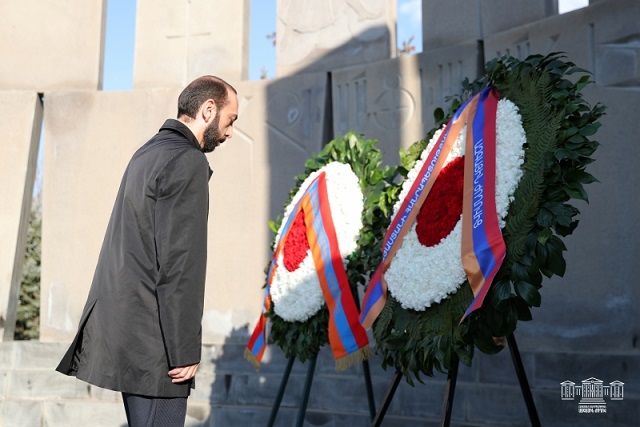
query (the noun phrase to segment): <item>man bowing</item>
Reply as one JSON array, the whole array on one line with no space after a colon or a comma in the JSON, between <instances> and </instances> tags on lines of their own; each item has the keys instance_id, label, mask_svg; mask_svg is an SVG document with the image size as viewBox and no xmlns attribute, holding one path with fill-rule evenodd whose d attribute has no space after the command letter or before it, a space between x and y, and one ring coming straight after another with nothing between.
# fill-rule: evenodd
<instances>
[{"instance_id":1,"label":"man bowing","mask_svg":"<svg viewBox=\"0 0 640 427\"><path fill-rule=\"evenodd\" d=\"M76 337L57 368L61 372L100 387L121 392L129 426L184 426L187 401L201 357L201 323L203 311L207 249L208 183L211 173L205 154L233 135L233 125L238 116L238 97L234 88L218 77L204 76L190 83L179 96L177 120L167 119L156 135L134 153L125 171L106 232L92 283Z\"/></svg>"}]
</instances>

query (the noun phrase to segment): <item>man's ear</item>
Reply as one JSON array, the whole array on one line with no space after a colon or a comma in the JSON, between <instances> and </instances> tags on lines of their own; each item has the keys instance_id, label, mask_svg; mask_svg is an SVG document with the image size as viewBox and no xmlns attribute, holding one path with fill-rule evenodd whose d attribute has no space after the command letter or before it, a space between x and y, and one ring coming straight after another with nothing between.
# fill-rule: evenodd
<instances>
[{"instance_id":1,"label":"man's ear","mask_svg":"<svg viewBox=\"0 0 640 427\"><path fill-rule=\"evenodd\" d=\"M215 102L213 99L209 99L203 103L201 110L201 114L204 121L208 124L213 120L215 116L217 111L217 107Z\"/></svg>"}]
</instances>

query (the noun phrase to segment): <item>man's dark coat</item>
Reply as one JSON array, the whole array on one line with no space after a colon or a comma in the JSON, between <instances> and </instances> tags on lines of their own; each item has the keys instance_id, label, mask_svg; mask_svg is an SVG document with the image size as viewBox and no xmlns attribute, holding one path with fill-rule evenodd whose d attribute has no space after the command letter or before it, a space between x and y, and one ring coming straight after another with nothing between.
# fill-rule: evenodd
<instances>
[{"instance_id":1,"label":"man's dark coat","mask_svg":"<svg viewBox=\"0 0 640 427\"><path fill-rule=\"evenodd\" d=\"M207 160L192 132L181 122L169 119L158 133L134 154L125 172L108 226L93 280L75 339L57 369L64 374L72 375L93 385L117 391L154 397L188 397L193 381L174 385L167 373L171 368L199 363L201 355L201 324L203 309L207 243L208 183L211 173Z\"/></svg>"}]
</instances>

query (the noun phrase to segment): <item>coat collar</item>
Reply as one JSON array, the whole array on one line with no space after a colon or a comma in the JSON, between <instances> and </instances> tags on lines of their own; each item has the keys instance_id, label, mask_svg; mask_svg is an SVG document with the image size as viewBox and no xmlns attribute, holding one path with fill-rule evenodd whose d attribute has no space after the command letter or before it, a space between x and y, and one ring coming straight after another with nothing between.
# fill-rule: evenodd
<instances>
[{"instance_id":1,"label":"coat collar","mask_svg":"<svg viewBox=\"0 0 640 427\"><path fill-rule=\"evenodd\" d=\"M198 141L193 133L186 125L179 121L174 119L167 119L160 129L160 131L165 129L170 130L177 132L181 134L191 143L201 151L203 150Z\"/></svg>"}]
</instances>

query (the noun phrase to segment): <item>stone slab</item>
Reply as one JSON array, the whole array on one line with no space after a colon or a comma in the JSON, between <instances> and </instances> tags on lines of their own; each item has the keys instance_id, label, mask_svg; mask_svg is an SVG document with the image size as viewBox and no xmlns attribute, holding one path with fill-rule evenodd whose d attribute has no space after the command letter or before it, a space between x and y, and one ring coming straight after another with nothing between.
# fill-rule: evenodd
<instances>
[{"instance_id":1,"label":"stone slab","mask_svg":"<svg viewBox=\"0 0 640 427\"><path fill-rule=\"evenodd\" d=\"M0 400L0 426L9 427L41 426L42 421L43 404L41 402L16 400Z\"/></svg>"},{"instance_id":2,"label":"stone slab","mask_svg":"<svg viewBox=\"0 0 640 427\"><path fill-rule=\"evenodd\" d=\"M86 426L105 427L126 427L127 423L125 411L122 402L103 402L79 400L75 401L69 400L64 401L50 401L44 402L43 412L44 424L48 427Z\"/></svg>"},{"instance_id":3,"label":"stone slab","mask_svg":"<svg viewBox=\"0 0 640 427\"><path fill-rule=\"evenodd\" d=\"M508 346L498 353L490 355L476 351L474 355L473 364L477 366L478 372L477 382L484 384L491 384L515 386L518 382L517 374L515 370ZM534 374L536 373L535 356L529 353L521 353L521 359L528 382L531 388L537 387L536 378Z\"/></svg>"},{"instance_id":4,"label":"stone slab","mask_svg":"<svg viewBox=\"0 0 640 427\"><path fill-rule=\"evenodd\" d=\"M636 219L640 214L640 200L629 196L637 192L635 183L640 181L640 173L634 161L640 157L640 146L634 142L640 130L636 112L640 109L640 92L636 90L623 90L596 86L584 92L584 98L592 104L599 102L607 106L606 114L601 120L602 126L593 138L601 143L594 156L596 161L586 169L601 182L586 185L590 203L576 203L581 212L579 225L572 235L563 240L568 249L565 253L567 268L565 276L545 280L541 289L542 306L532 310L533 322L519 322L518 334L523 350L542 351L591 352L612 353L629 351L637 352L640 333L640 289L636 285L640 272L640 251L637 243L640 238L640 227Z\"/></svg>"},{"instance_id":5,"label":"stone slab","mask_svg":"<svg viewBox=\"0 0 640 427\"><path fill-rule=\"evenodd\" d=\"M229 0L212 2L207 0L137 0L133 83L135 88L162 87L183 87L199 76L209 74L219 76L230 82L248 78L249 28L249 0Z\"/></svg>"},{"instance_id":6,"label":"stone slab","mask_svg":"<svg viewBox=\"0 0 640 427\"><path fill-rule=\"evenodd\" d=\"M416 55L418 59L421 85L422 115L422 121L425 135L432 129L435 124L433 113L436 108L441 108L446 112L451 103L450 96L459 95L462 89L461 83L466 78L472 81L479 76L479 71L483 69L481 49L476 41L453 45L442 49L436 49Z\"/></svg>"},{"instance_id":7,"label":"stone slab","mask_svg":"<svg viewBox=\"0 0 640 427\"><path fill-rule=\"evenodd\" d=\"M210 426L211 408L209 402L197 402L191 398L187 402L187 411L186 416L185 423L184 427L206 427Z\"/></svg>"},{"instance_id":8,"label":"stone slab","mask_svg":"<svg viewBox=\"0 0 640 427\"><path fill-rule=\"evenodd\" d=\"M68 343L63 342L53 343L43 343L35 340L22 342L18 341L13 343L13 348L15 353L14 362L12 366L16 369L37 369L52 370L56 368L68 347Z\"/></svg>"},{"instance_id":9,"label":"stone slab","mask_svg":"<svg viewBox=\"0 0 640 427\"><path fill-rule=\"evenodd\" d=\"M0 207L0 340L12 340L15 328L17 299L19 295L19 288L22 277L22 270L32 196L37 166L37 157L43 113L42 104L36 92L27 91L0 91L0 126L3 130L3 135L0 141L0 193L3 197L3 202Z\"/></svg>"},{"instance_id":10,"label":"stone slab","mask_svg":"<svg viewBox=\"0 0 640 427\"><path fill-rule=\"evenodd\" d=\"M392 60L380 61L375 64L356 66L334 70L332 74L333 126L334 135L341 136L350 131L363 134L366 139L378 139L378 146L383 153L385 164L398 164L399 160L398 152L400 148L406 148L424 136L422 122L421 91L418 59L418 55L405 55Z\"/></svg>"},{"instance_id":11,"label":"stone slab","mask_svg":"<svg viewBox=\"0 0 640 427\"><path fill-rule=\"evenodd\" d=\"M611 401L605 398L606 406L606 413L594 414L589 414L579 413L579 398L573 401L561 400L560 390L552 392L535 392L534 398L539 409L540 422L542 426L557 427L574 426L579 427L600 426L633 427L637 426L640 415L640 405L637 399L629 398L625 395L624 400L620 401Z\"/></svg>"},{"instance_id":12,"label":"stone slab","mask_svg":"<svg viewBox=\"0 0 640 427\"><path fill-rule=\"evenodd\" d=\"M265 421L269 419L271 408L265 408L229 406L219 407L214 405L211 412L210 427L221 426L257 426L266 424ZM296 416L296 412L292 411L288 411L283 407L278 413L276 425L288 426L295 425Z\"/></svg>"},{"instance_id":13,"label":"stone slab","mask_svg":"<svg viewBox=\"0 0 640 427\"><path fill-rule=\"evenodd\" d=\"M441 48L465 42L474 42L485 38L493 34L523 25L557 13L557 4L552 0L478 0L474 1L462 0L422 0L422 12L423 52Z\"/></svg>"},{"instance_id":14,"label":"stone slab","mask_svg":"<svg viewBox=\"0 0 640 427\"><path fill-rule=\"evenodd\" d=\"M500 425L517 426L525 426L530 425L526 407L520 388L516 382L512 387L494 386L483 384L466 384L456 387L456 394L454 402L454 415L457 406L464 415L464 420L472 425L496 426Z\"/></svg>"},{"instance_id":15,"label":"stone slab","mask_svg":"<svg viewBox=\"0 0 640 427\"><path fill-rule=\"evenodd\" d=\"M9 369L13 367L15 362L15 346L13 340L12 341L0 343L0 366L4 369Z\"/></svg>"},{"instance_id":16,"label":"stone slab","mask_svg":"<svg viewBox=\"0 0 640 427\"><path fill-rule=\"evenodd\" d=\"M8 373L6 386L12 398L17 399L37 399L41 400L50 399L84 399L89 398L90 386L86 383L79 381L74 377L70 377L60 374L52 368L47 370L13 370Z\"/></svg>"},{"instance_id":17,"label":"stone slab","mask_svg":"<svg viewBox=\"0 0 640 427\"><path fill-rule=\"evenodd\" d=\"M4 371L0 370L0 401L6 398L10 393L8 390L7 383L8 383L7 379L9 374L8 371Z\"/></svg>"},{"instance_id":18,"label":"stone slab","mask_svg":"<svg viewBox=\"0 0 640 427\"><path fill-rule=\"evenodd\" d=\"M594 73L594 80L600 84L614 86L638 86L640 75L638 59L640 55L638 44L640 33L637 23L640 19L640 3L632 0L609 0L593 3L587 7L532 23L486 37L485 42L485 57L487 61L506 54L522 59L531 54L547 54L553 52L565 52L569 60Z\"/></svg>"},{"instance_id":19,"label":"stone slab","mask_svg":"<svg viewBox=\"0 0 640 427\"><path fill-rule=\"evenodd\" d=\"M93 385L89 385L89 394L91 398L99 401L108 402L118 402L122 403L122 393L111 390L102 388ZM84 383L85 387L88 385Z\"/></svg>"},{"instance_id":20,"label":"stone slab","mask_svg":"<svg viewBox=\"0 0 640 427\"><path fill-rule=\"evenodd\" d=\"M38 0L25 0L20 2L6 1L0 2L0 61L3 65L0 69L0 90L7 89L35 90L41 92L54 89L99 89L102 84L102 69L106 12L106 0L95 1L73 0L56 0L43 2Z\"/></svg>"},{"instance_id":21,"label":"stone slab","mask_svg":"<svg viewBox=\"0 0 640 427\"><path fill-rule=\"evenodd\" d=\"M276 47L276 74L280 77L301 72L326 71L351 65L370 63L395 56L395 48L396 2L391 0L354 1L350 0L331 0L326 2L291 0L278 0L277 4Z\"/></svg>"},{"instance_id":22,"label":"stone slab","mask_svg":"<svg viewBox=\"0 0 640 427\"><path fill-rule=\"evenodd\" d=\"M560 390L560 383L567 380L571 381L579 386L583 380L593 377L600 379L607 385L616 380L624 383L624 396L640 398L640 355L626 354L574 353L535 353L535 374L536 388L542 389Z\"/></svg>"}]
</instances>

